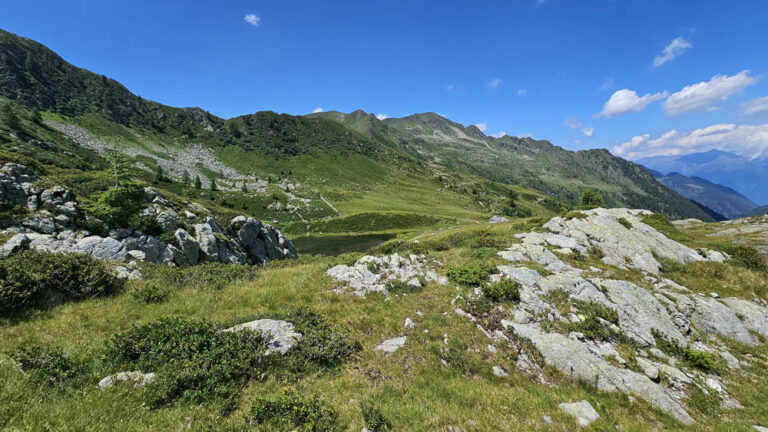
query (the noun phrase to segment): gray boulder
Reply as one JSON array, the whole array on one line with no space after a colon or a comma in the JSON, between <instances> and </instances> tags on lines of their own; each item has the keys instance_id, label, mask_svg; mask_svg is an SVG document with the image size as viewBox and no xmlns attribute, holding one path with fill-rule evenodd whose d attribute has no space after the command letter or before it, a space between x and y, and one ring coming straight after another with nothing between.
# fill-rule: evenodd
<instances>
[{"instance_id":1,"label":"gray boulder","mask_svg":"<svg viewBox=\"0 0 768 432\"><path fill-rule=\"evenodd\" d=\"M229 332L248 330L263 334L269 338L267 355L275 352L281 355L285 354L301 339L302 335L296 332L293 324L287 321L268 319L261 319L240 324L225 330Z\"/></svg>"},{"instance_id":2,"label":"gray boulder","mask_svg":"<svg viewBox=\"0 0 768 432\"><path fill-rule=\"evenodd\" d=\"M743 324L746 328L763 336L768 338L768 308L747 300L732 297L722 299L722 302L726 304L740 319Z\"/></svg>"},{"instance_id":3,"label":"gray boulder","mask_svg":"<svg viewBox=\"0 0 768 432\"><path fill-rule=\"evenodd\" d=\"M6 241L0 248L0 258L6 258L12 254L18 252L27 248L32 241L24 234L16 234Z\"/></svg>"},{"instance_id":4,"label":"gray boulder","mask_svg":"<svg viewBox=\"0 0 768 432\"><path fill-rule=\"evenodd\" d=\"M188 262L190 266L197 264L199 260L200 250L200 245L188 232L182 229L177 229L174 236L185 257L184 261ZM183 264L177 262L178 266Z\"/></svg>"},{"instance_id":5,"label":"gray boulder","mask_svg":"<svg viewBox=\"0 0 768 432\"><path fill-rule=\"evenodd\" d=\"M692 298L696 306L692 312L690 319L696 329L704 333L710 334L714 334L738 341L747 345L757 345L757 341L754 337L731 309L713 298L695 294Z\"/></svg>"},{"instance_id":6,"label":"gray boulder","mask_svg":"<svg viewBox=\"0 0 768 432\"><path fill-rule=\"evenodd\" d=\"M582 401L573 403L562 403L558 405L559 409L576 418L577 422L580 427L585 427L600 418L600 416L588 402L582 399Z\"/></svg>"}]
</instances>

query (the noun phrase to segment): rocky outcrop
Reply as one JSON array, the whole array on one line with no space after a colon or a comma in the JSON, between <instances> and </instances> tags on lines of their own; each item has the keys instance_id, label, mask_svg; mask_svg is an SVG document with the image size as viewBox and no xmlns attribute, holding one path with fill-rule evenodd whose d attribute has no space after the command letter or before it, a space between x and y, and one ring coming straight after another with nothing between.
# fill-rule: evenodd
<instances>
[{"instance_id":1,"label":"rocky outcrop","mask_svg":"<svg viewBox=\"0 0 768 432\"><path fill-rule=\"evenodd\" d=\"M104 390L123 382L131 382L134 388L140 388L154 381L156 374L154 373L144 373L140 371L130 371L128 372L122 372L105 377L99 383L99 389Z\"/></svg>"},{"instance_id":2,"label":"rocky outcrop","mask_svg":"<svg viewBox=\"0 0 768 432\"><path fill-rule=\"evenodd\" d=\"M338 265L331 268L326 273L341 284L335 291L341 293L351 289L355 295L362 297L371 292L376 292L388 295L387 284L393 281L399 281L414 286L421 286L420 278L427 282L434 281L441 285L447 284L447 279L437 274L434 267L440 263L434 262L429 262L424 255L411 255L407 257L403 257L397 254L381 257L365 256L356 261L352 266Z\"/></svg>"},{"instance_id":3,"label":"rocky outcrop","mask_svg":"<svg viewBox=\"0 0 768 432\"><path fill-rule=\"evenodd\" d=\"M581 402L567 403L562 403L558 405L559 409L572 416L575 418L579 426L584 427L599 419L600 415L596 412L589 402L585 401L579 401Z\"/></svg>"},{"instance_id":4,"label":"rocky outcrop","mask_svg":"<svg viewBox=\"0 0 768 432\"><path fill-rule=\"evenodd\" d=\"M45 190L34 185L39 179L26 166L8 163L0 169L0 203L21 209L27 213L18 224L2 227L8 232L17 233L0 247L0 258L27 248L44 251L89 255L97 259L122 262L136 260L184 267L204 262L217 262L229 264L261 264L275 260L297 258L297 253L291 242L278 230L253 218L242 216L234 217L224 232L212 217L199 215L211 213L202 207L192 204L180 209L163 196L156 188L148 187L144 190L147 202L139 215L173 239L166 242L157 237L129 227L110 230L108 236L100 236L80 228L83 217L73 192L59 185ZM104 225L97 220L89 220L89 226ZM194 235L189 233L183 226L194 226ZM192 225L190 221L199 220L203 222Z\"/></svg>"}]
</instances>

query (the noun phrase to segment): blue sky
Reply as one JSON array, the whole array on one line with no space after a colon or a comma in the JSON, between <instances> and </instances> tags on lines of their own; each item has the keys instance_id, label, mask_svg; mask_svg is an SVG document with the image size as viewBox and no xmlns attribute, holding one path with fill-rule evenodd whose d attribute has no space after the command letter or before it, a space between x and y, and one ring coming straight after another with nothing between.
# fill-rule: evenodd
<instances>
[{"instance_id":1,"label":"blue sky","mask_svg":"<svg viewBox=\"0 0 768 432\"><path fill-rule=\"evenodd\" d=\"M266 109L300 115L318 109L348 111L359 109L392 117L427 111L437 112L463 124L483 124L487 134L531 135L570 149L605 147L629 158L721 148L751 157L768 156L768 59L768 2L758 1L479 0L307 1L102 1L81 0L77 2L28 0L3 4L0 27L44 43L74 64L114 78L141 96L174 106L199 106L225 118Z\"/></svg>"}]
</instances>

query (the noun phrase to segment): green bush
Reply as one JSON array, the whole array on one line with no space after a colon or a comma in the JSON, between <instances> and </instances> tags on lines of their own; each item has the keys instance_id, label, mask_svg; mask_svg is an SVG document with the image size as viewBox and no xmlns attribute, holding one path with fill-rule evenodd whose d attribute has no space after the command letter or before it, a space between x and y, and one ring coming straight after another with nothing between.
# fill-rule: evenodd
<instances>
[{"instance_id":1,"label":"green bush","mask_svg":"<svg viewBox=\"0 0 768 432\"><path fill-rule=\"evenodd\" d=\"M250 425L258 425L267 424L285 429L291 429L296 428L301 431L308 432L330 432L339 430L337 426L338 414L334 409L326 407L317 397L305 397L290 393L283 396L274 398L259 398L254 401L246 418L246 423Z\"/></svg>"},{"instance_id":2,"label":"green bush","mask_svg":"<svg viewBox=\"0 0 768 432\"><path fill-rule=\"evenodd\" d=\"M584 209L591 209L599 207L605 207L605 203L604 199L601 194L592 189L587 189L582 193L579 204L579 208Z\"/></svg>"},{"instance_id":3,"label":"green bush","mask_svg":"<svg viewBox=\"0 0 768 432\"><path fill-rule=\"evenodd\" d=\"M361 401L360 406L365 426L370 432L384 432L390 430L391 424L381 411L374 406L371 401Z\"/></svg>"},{"instance_id":4,"label":"green bush","mask_svg":"<svg viewBox=\"0 0 768 432\"><path fill-rule=\"evenodd\" d=\"M287 315L286 320L294 324L296 331L303 336L289 353L291 361L291 368L293 372L304 372L318 368L336 367L361 350L360 344L350 338L349 332L341 327L327 323L320 315L308 308L300 308Z\"/></svg>"},{"instance_id":5,"label":"green bush","mask_svg":"<svg viewBox=\"0 0 768 432\"><path fill-rule=\"evenodd\" d=\"M29 250L16 254L0 262L0 310L17 311L29 306L45 307L70 300L79 300L113 292L119 285L119 281L102 262L85 255L72 255L33 251Z\"/></svg>"},{"instance_id":6,"label":"green bush","mask_svg":"<svg viewBox=\"0 0 768 432\"><path fill-rule=\"evenodd\" d=\"M146 269L145 275L161 284L170 288L192 287L198 289L205 289L220 290L237 281L250 281L255 279L260 271L258 266L242 265L233 266L222 263L207 262L183 268L170 268L162 266L157 266Z\"/></svg>"},{"instance_id":7,"label":"green bush","mask_svg":"<svg viewBox=\"0 0 768 432\"><path fill-rule=\"evenodd\" d=\"M61 350L57 348L41 345L33 345L13 351L10 356L17 364L20 369L31 376L36 381L46 385L61 388L65 387L71 380L80 375L83 369L81 363L72 359Z\"/></svg>"},{"instance_id":8,"label":"green bush","mask_svg":"<svg viewBox=\"0 0 768 432\"><path fill-rule=\"evenodd\" d=\"M495 302L519 302L520 300L519 283L511 279L503 278L496 282L487 284L482 287L482 290L485 297Z\"/></svg>"},{"instance_id":9,"label":"green bush","mask_svg":"<svg viewBox=\"0 0 768 432\"><path fill-rule=\"evenodd\" d=\"M193 321L180 318L163 318L152 323L136 326L130 330L114 336L107 344L104 359L116 370L130 369L156 372L158 378L149 385L145 394L149 405L155 407L165 406L177 401L198 403L211 400L226 410L233 407L241 387L245 382L269 369L273 356L265 356L267 341L261 334L245 330L236 332L222 332L219 327L207 321Z\"/></svg>"},{"instance_id":10,"label":"green bush","mask_svg":"<svg viewBox=\"0 0 768 432\"><path fill-rule=\"evenodd\" d=\"M718 358L715 354L704 351L699 351L694 349L689 345L682 347L673 341L669 339L657 330L653 329L651 334L654 336L657 347L665 353L674 357L681 359L686 364L691 367L697 368L707 373L718 373L723 370L722 359Z\"/></svg>"},{"instance_id":11,"label":"green bush","mask_svg":"<svg viewBox=\"0 0 768 432\"><path fill-rule=\"evenodd\" d=\"M169 290L156 282L148 282L138 286L131 291L131 295L136 299L145 303L160 303L166 300L169 294Z\"/></svg>"},{"instance_id":12,"label":"green bush","mask_svg":"<svg viewBox=\"0 0 768 432\"><path fill-rule=\"evenodd\" d=\"M768 262L764 256L759 251L753 247L741 245L730 245L723 248L726 253L730 255L731 259L743 267L750 269L768 273Z\"/></svg>"},{"instance_id":13,"label":"green bush","mask_svg":"<svg viewBox=\"0 0 768 432\"><path fill-rule=\"evenodd\" d=\"M147 199L143 187L135 183L130 183L108 189L97 194L94 199L88 202L83 206L86 213L103 221L111 228L117 228L132 225L132 222L138 222L138 214L141 209L146 206Z\"/></svg>"},{"instance_id":14,"label":"green bush","mask_svg":"<svg viewBox=\"0 0 768 432\"><path fill-rule=\"evenodd\" d=\"M419 292L423 290L423 283L419 286L414 286L410 285L406 282L399 280L395 279L390 281L386 284L387 289L390 294L407 294L412 293Z\"/></svg>"},{"instance_id":15,"label":"green bush","mask_svg":"<svg viewBox=\"0 0 768 432\"><path fill-rule=\"evenodd\" d=\"M490 264L482 262L465 262L451 269L447 273L448 279L460 285L479 285L487 282L488 276L494 272L495 268Z\"/></svg>"}]
</instances>

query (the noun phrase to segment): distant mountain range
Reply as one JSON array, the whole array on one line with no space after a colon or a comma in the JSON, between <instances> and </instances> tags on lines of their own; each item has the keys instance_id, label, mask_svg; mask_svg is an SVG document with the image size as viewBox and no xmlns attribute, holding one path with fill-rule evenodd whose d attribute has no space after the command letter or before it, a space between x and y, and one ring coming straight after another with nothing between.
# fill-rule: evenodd
<instances>
[{"instance_id":1,"label":"distant mountain range","mask_svg":"<svg viewBox=\"0 0 768 432\"><path fill-rule=\"evenodd\" d=\"M258 200L284 197L303 212L280 212L268 202L258 202L260 217L293 221L339 214L335 208L360 198L362 191L386 194L412 180L423 195L441 205L455 198L461 209L472 208L492 213L494 208L485 197L506 195L506 188L496 186L500 183L529 187L561 200L575 203L587 187L600 191L609 206L651 209L673 218L712 219L704 210L658 181L643 167L601 150L569 151L543 140L507 136L499 138L490 137L474 126L464 126L431 112L382 121L360 110L348 114L329 112L299 117L265 111L224 120L199 108L175 108L141 98L108 77L73 66L46 47L34 41L0 30L0 97L11 101L14 110L42 111L44 116L56 118L54 123L25 122L28 130L3 138L33 158L62 158L62 154L33 148L31 139L43 134L54 134L53 128L84 145L105 147L119 142L128 153L136 156L141 169L153 170L157 165L179 177L180 163L191 174L237 189L248 179L268 180L290 176L299 188L284 186L283 192L262 194ZM390 211L393 199L369 197L364 205ZM63 161L88 170L86 159ZM361 205L346 204L353 212L362 209ZM499 190L487 196L484 190L494 188ZM436 190L445 197L435 199Z\"/></svg>"},{"instance_id":2,"label":"distant mountain range","mask_svg":"<svg viewBox=\"0 0 768 432\"><path fill-rule=\"evenodd\" d=\"M400 118L389 118L382 121L371 114L358 110L348 114L334 111L311 114L307 117L330 119L341 123L385 145L403 151L423 160L457 170L471 173L502 183L523 185L564 200L575 202L584 189L593 188L603 194L608 205L654 209L676 218L694 214L709 220L708 214L691 202L657 181L646 169L639 165L615 156L604 150L568 151L545 140L507 136L496 138L487 136L475 126L465 126L434 113L422 113Z\"/></svg>"},{"instance_id":3,"label":"distant mountain range","mask_svg":"<svg viewBox=\"0 0 768 432\"><path fill-rule=\"evenodd\" d=\"M690 177L698 177L709 182L729 187L750 200L760 205L768 204L768 158L755 159L751 160L735 154L718 150L710 150L710 151L679 156L659 156L641 159L637 162L664 175L675 173Z\"/></svg>"},{"instance_id":4,"label":"distant mountain range","mask_svg":"<svg viewBox=\"0 0 768 432\"><path fill-rule=\"evenodd\" d=\"M713 183L696 176L686 176L676 172L665 175L655 170L651 170L655 177L662 183L693 201L703 205L727 219L738 218L756 209L758 205L732 188Z\"/></svg>"}]
</instances>

